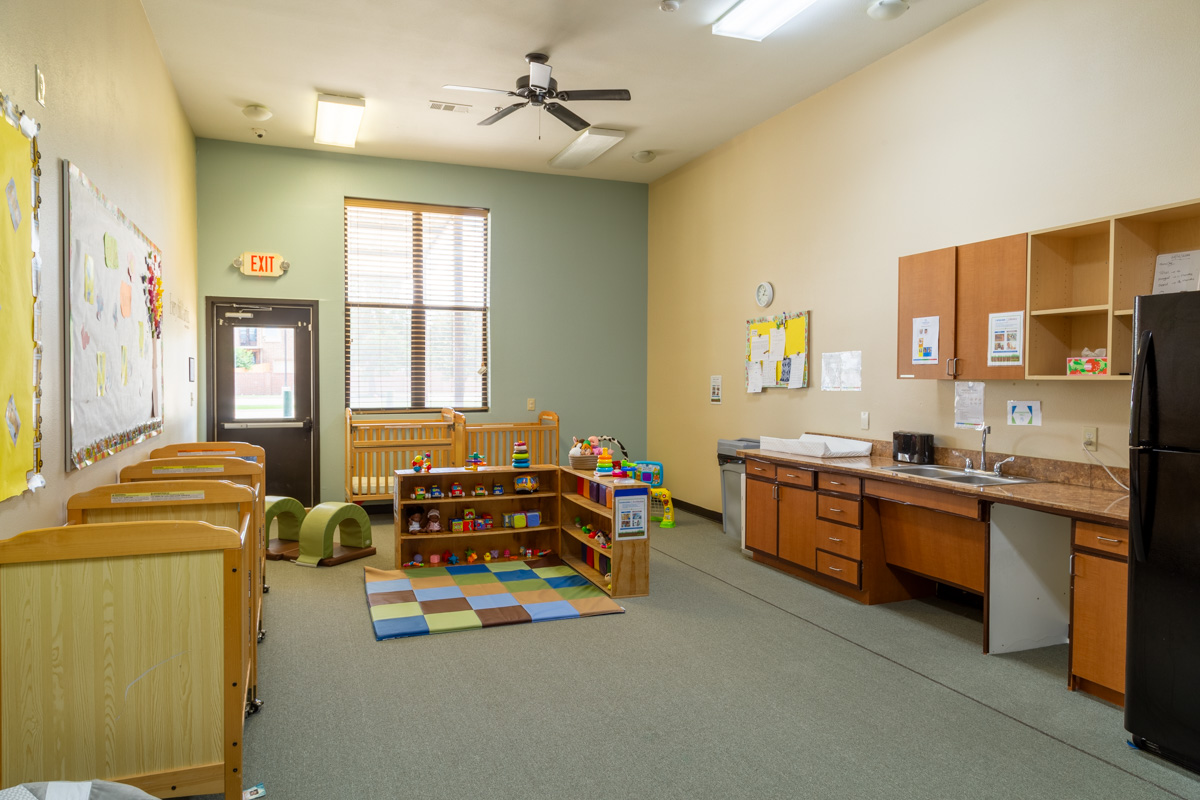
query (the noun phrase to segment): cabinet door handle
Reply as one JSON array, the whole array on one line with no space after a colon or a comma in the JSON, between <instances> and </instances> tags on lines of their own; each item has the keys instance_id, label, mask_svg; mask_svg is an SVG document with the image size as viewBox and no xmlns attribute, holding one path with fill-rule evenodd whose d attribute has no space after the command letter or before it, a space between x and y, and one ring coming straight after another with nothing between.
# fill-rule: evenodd
<instances>
[{"instance_id":1,"label":"cabinet door handle","mask_svg":"<svg viewBox=\"0 0 1200 800\"><path fill-rule=\"evenodd\" d=\"M786 477L790 477L795 478L802 477L800 476L789 473L785 473Z\"/></svg>"},{"instance_id":2,"label":"cabinet door handle","mask_svg":"<svg viewBox=\"0 0 1200 800\"><path fill-rule=\"evenodd\" d=\"M839 543L843 541L842 539L833 537L827 537L830 541L839 542Z\"/></svg>"},{"instance_id":3,"label":"cabinet door handle","mask_svg":"<svg viewBox=\"0 0 1200 800\"><path fill-rule=\"evenodd\" d=\"M827 509L831 512L839 513L843 513L845 512L841 509L831 507L831 508Z\"/></svg>"},{"instance_id":4,"label":"cabinet door handle","mask_svg":"<svg viewBox=\"0 0 1200 800\"><path fill-rule=\"evenodd\" d=\"M773 492L773 499L778 500L778 485L776 484L772 486Z\"/></svg>"},{"instance_id":5,"label":"cabinet door handle","mask_svg":"<svg viewBox=\"0 0 1200 800\"><path fill-rule=\"evenodd\" d=\"M766 470L764 469L756 466L752 468L756 471L762 472Z\"/></svg>"},{"instance_id":6,"label":"cabinet door handle","mask_svg":"<svg viewBox=\"0 0 1200 800\"><path fill-rule=\"evenodd\" d=\"M836 486L840 486L844 485L843 483L831 480L829 484Z\"/></svg>"},{"instance_id":7,"label":"cabinet door handle","mask_svg":"<svg viewBox=\"0 0 1200 800\"><path fill-rule=\"evenodd\" d=\"M953 377L954 373L951 369L951 364L953 360L952 358L946 358L946 371L947 375Z\"/></svg>"},{"instance_id":8,"label":"cabinet door handle","mask_svg":"<svg viewBox=\"0 0 1200 800\"><path fill-rule=\"evenodd\" d=\"M829 566L830 571L837 572L842 572L843 570L842 568L830 567Z\"/></svg>"},{"instance_id":9,"label":"cabinet door handle","mask_svg":"<svg viewBox=\"0 0 1200 800\"><path fill-rule=\"evenodd\" d=\"M1100 541L1117 544L1116 543L1121 543L1120 539L1106 537L1097 535L1096 538Z\"/></svg>"}]
</instances>

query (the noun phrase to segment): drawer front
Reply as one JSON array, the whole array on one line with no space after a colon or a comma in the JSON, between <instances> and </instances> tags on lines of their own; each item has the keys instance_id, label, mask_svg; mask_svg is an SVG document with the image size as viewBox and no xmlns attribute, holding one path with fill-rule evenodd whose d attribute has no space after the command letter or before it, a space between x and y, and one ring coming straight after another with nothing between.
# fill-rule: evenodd
<instances>
[{"instance_id":1,"label":"drawer front","mask_svg":"<svg viewBox=\"0 0 1200 800\"><path fill-rule=\"evenodd\" d=\"M861 560L861 530L831 523L817 519L815 529L815 545L817 549L829 551L853 560Z\"/></svg>"},{"instance_id":2,"label":"drawer front","mask_svg":"<svg viewBox=\"0 0 1200 800\"><path fill-rule=\"evenodd\" d=\"M1076 520L1074 534L1074 544L1077 546L1110 553L1127 558L1129 546L1127 529Z\"/></svg>"},{"instance_id":3,"label":"drawer front","mask_svg":"<svg viewBox=\"0 0 1200 800\"><path fill-rule=\"evenodd\" d=\"M812 470L805 470L779 465L776 469L776 478L778 482L794 486L805 488L811 488L814 486L815 474Z\"/></svg>"},{"instance_id":4,"label":"drawer front","mask_svg":"<svg viewBox=\"0 0 1200 800\"><path fill-rule=\"evenodd\" d=\"M761 478L775 478L776 474L776 466L772 463L747 458L745 463L747 476L753 476Z\"/></svg>"},{"instance_id":5,"label":"drawer front","mask_svg":"<svg viewBox=\"0 0 1200 800\"><path fill-rule=\"evenodd\" d=\"M956 494L949 491L868 479L865 489L868 496L956 515L979 521L983 520L983 502L977 498Z\"/></svg>"},{"instance_id":6,"label":"drawer front","mask_svg":"<svg viewBox=\"0 0 1200 800\"><path fill-rule=\"evenodd\" d=\"M827 491L860 496L862 482L860 478L838 474L833 474L822 472L818 474L818 489Z\"/></svg>"},{"instance_id":7,"label":"drawer front","mask_svg":"<svg viewBox=\"0 0 1200 800\"><path fill-rule=\"evenodd\" d=\"M827 520L857 528L861 527L861 501L852 499L823 494L819 494L817 500L817 518Z\"/></svg>"},{"instance_id":8,"label":"drawer front","mask_svg":"<svg viewBox=\"0 0 1200 800\"><path fill-rule=\"evenodd\" d=\"M855 586L859 586L859 576L860 562L844 558L817 550L817 571L828 576Z\"/></svg>"}]
</instances>

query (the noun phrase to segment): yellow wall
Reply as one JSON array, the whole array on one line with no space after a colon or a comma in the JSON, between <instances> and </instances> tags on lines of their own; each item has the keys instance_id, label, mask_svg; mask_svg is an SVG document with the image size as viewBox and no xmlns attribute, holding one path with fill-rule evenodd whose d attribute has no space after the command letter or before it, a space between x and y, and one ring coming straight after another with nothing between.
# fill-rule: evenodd
<instances>
[{"instance_id":1,"label":"yellow wall","mask_svg":"<svg viewBox=\"0 0 1200 800\"><path fill-rule=\"evenodd\" d=\"M0 538L7 538L28 529L65 522L65 501L72 493L115 480L120 467L146 458L150 450L169 441L194 440L197 429L195 407L188 396L187 359L196 355L196 196L194 140L139 0L27 0L5 4L0 30L0 87L41 123L42 183L41 239L43 264L43 425L45 489L0 503ZM86 469L69 473L65 472L61 252L61 160L71 160L155 242L163 253L165 294L164 337L166 394L164 434ZM40 65L47 82L47 108L36 105L34 93L34 64Z\"/></svg>"},{"instance_id":2,"label":"yellow wall","mask_svg":"<svg viewBox=\"0 0 1200 800\"><path fill-rule=\"evenodd\" d=\"M648 457L665 462L668 486L676 497L714 509L720 508L716 439L743 436L796 436L809 430L889 440L894 429L931 431L939 446L978 447L978 433L953 430L953 383L896 380L897 260L898 256L1200 197L1200 105L1194 99L1200 80L1200 2L1163 0L1132 4L1122 0L992 0L652 184L650 193L649 276ZM994 450L1081 461L1080 426L1099 425L1100 457L1112 466L1125 463L1129 385L988 381L986 412ZM761 314L752 299L755 285L770 280L777 293L769 312L811 309L810 389L744 392L744 321ZM820 353L861 349L864 390L860 393L820 392ZM1007 399L1041 399L1045 426L1016 433L1002 423ZM708 404L709 376L724 376L724 404ZM860 411L870 411L870 431L859 431Z\"/></svg>"}]
</instances>

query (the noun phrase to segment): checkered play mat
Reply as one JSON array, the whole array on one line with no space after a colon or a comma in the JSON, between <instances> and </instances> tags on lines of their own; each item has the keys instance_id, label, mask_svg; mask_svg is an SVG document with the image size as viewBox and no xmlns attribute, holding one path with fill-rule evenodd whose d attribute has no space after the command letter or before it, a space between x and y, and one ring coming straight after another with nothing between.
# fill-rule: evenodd
<instances>
[{"instance_id":1,"label":"checkered play mat","mask_svg":"<svg viewBox=\"0 0 1200 800\"><path fill-rule=\"evenodd\" d=\"M382 570L364 567L366 596L377 640L535 622L619 613L625 611L599 588L554 557L526 561L504 561L441 567L426 567L402 570Z\"/></svg>"}]
</instances>

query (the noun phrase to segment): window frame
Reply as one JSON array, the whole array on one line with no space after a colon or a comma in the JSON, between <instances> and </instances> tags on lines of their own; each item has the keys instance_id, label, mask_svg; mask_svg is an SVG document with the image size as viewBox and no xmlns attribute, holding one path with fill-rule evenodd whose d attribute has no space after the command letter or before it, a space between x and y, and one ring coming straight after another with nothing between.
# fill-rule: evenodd
<instances>
[{"instance_id":1,"label":"window frame","mask_svg":"<svg viewBox=\"0 0 1200 800\"><path fill-rule=\"evenodd\" d=\"M490 410L490 209L475 207L462 207L351 197L345 197L343 207L344 388L346 408L356 413L384 413L417 414L440 410L443 405L429 406L427 398L425 347L426 314L429 310L473 312L481 312L481 347L482 355L481 394L482 406L454 406L457 411L485 412ZM412 303L387 303L353 302L349 299L350 277L348 238L349 228L348 211L350 207L405 211L413 214L413 247L412 270L414 282ZM411 311L410 330L410 407L356 407L351 404L351 313L354 308L369 308ZM430 213L482 218L484 222L483 244L484 260L484 305L431 305L424 303L424 282L421 277L424 267L424 248L415 245L424 238L418 234L423 225L425 213Z\"/></svg>"}]
</instances>

